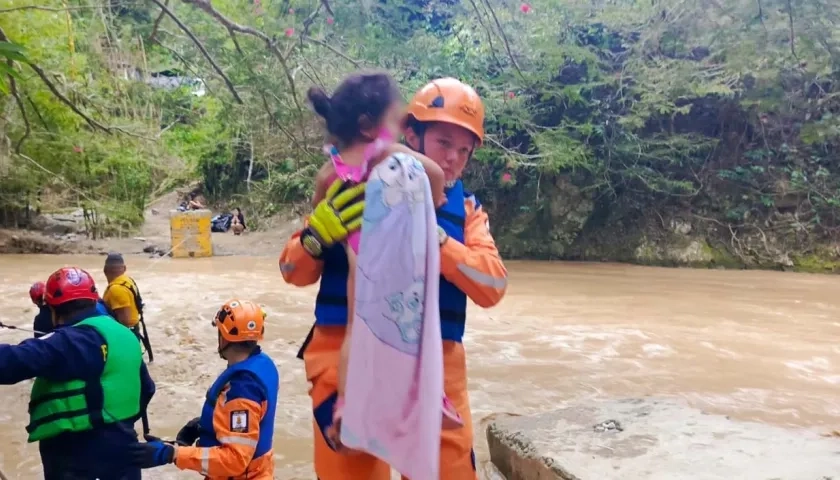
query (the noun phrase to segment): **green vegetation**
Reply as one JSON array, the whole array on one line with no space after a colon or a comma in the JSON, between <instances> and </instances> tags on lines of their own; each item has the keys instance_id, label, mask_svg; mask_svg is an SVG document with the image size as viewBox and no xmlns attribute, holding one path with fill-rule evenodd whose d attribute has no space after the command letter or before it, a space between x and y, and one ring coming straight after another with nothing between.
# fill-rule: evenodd
<instances>
[{"instance_id":1,"label":"green vegetation","mask_svg":"<svg viewBox=\"0 0 840 480\"><path fill-rule=\"evenodd\" d=\"M629 260L647 263L788 268L836 272L840 257L840 27L840 2L824 0L547 0L531 3L490 0L359 0L0 0L0 53L0 98L4 113L0 125L0 207L6 223L18 222L26 205L51 204L86 208L95 235L138 225L144 204L152 195L192 179L201 179L209 198L246 205L253 218L281 212L307 199L320 155L321 132L304 101L305 88L316 83L331 88L345 75L361 68L387 68L409 94L434 76L455 76L477 87L488 108L486 147L476 153L466 180L492 214L492 227L504 254L519 257ZM170 89L152 86L152 76L167 71L204 82Z\"/></svg>"}]
</instances>

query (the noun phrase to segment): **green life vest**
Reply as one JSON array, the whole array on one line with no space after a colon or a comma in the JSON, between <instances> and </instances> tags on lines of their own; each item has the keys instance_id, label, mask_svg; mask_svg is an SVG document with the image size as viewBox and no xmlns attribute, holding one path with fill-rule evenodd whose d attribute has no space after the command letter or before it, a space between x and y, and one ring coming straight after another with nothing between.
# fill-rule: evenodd
<instances>
[{"instance_id":1,"label":"green life vest","mask_svg":"<svg viewBox=\"0 0 840 480\"><path fill-rule=\"evenodd\" d=\"M86 393L89 383L82 380L58 382L41 377L36 378L31 393L29 406L30 422L26 429L29 434L28 442L35 442L54 437L65 432L84 432L103 425L136 418L140 415L141 391L140 369L142 362L142 350L133 332L109 316L96 316L84 320L70 328L85 326L94 328L105 340L102 350L105 361L104 369L99 381L103 395L103 406L101 410L91 410Z\"/></svg>"}]
</instances>

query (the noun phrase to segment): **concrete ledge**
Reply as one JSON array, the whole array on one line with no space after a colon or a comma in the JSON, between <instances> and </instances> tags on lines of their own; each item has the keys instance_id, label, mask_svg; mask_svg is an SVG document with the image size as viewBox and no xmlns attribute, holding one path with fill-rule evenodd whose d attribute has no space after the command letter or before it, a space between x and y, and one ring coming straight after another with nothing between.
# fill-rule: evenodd
<instances>
[{"instance_id":1,"label":"concrete ledge","mask_svg":"<svg viewBox=\"0 0 840 480\"><path fill-rule=\"evenodd\" d=\"M840 480L840 440L821 436L811 430L792 430L756 423L730 421L727 417L706 414L674 400L654 399L630 399L587 404L531 416L501 418L488 425L487 436L492 462L508 480L809 480Z\"/></svg>"}]
</instances>

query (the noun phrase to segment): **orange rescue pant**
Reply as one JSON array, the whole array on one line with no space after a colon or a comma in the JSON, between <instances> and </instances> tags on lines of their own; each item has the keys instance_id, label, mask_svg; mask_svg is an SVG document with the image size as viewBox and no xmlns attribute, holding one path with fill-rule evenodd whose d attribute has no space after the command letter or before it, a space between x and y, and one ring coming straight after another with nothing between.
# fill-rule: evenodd
<instances>
[{"instance_id":1,"label":"orange rescue pant","mask_svg":"<svg viewBox=\"0 0 840 480\"><path fill-rule=\"evenodd\" d=\"M370 455L362 453L347 455L336 453L325 440L325 431L332 422L332 415L337 393L339 353L346 329L342 327L316 327L304 354L304 358L307 380L311 382L310 395L312 401L314 417L314 462L316 474L319 480L390 480L390 466ZM461 343L444 341L444 355L445 393L463 419L465 425L460 429L442 431L441 448L441 480L477 480L473 442L472 420L467 387L465 350Z\"/></svg>"}]
</instances>

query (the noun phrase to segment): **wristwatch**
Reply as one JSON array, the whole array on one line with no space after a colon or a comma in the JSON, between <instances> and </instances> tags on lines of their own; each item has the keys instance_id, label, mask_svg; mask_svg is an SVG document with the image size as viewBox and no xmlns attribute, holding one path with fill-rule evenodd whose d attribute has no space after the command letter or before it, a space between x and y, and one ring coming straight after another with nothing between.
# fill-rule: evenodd
<instances>
[{"instance_id":1,"label":"wristwatch","mask_svg":"<svg viewBox=\"0 0 840 480\"><path fill-rule=\"evenodd\" d=\"M300 237L301 244L306 252L315 259L320 259L323 252L323 247L321 243L310 229L306 228L303 232Z\"/></svg>"},{"instance_id":2,"label":"wristwatch","mask_svg":"<svg viewBox=\"0 0 840 480\"><path fill-rule=\"evenodd\" d=\"M438 226L438 230L439 244L441 247L446 242L449 237L448 235L442 227Z\"/></svg>"}]
</instances>

